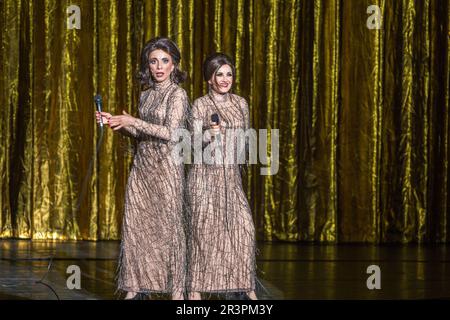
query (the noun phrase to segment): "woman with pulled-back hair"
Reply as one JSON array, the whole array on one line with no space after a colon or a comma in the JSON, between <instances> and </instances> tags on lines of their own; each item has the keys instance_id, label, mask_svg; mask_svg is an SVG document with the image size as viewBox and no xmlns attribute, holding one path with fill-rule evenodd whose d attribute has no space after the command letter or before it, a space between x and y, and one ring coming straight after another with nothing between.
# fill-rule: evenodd
<instances>
[{"instance_id":1,"label":"woman with pulled-back hair","mask_svg":"<svg viewBox=\"0 0 450 320\"><path fill-rule=\"evenodd\" d=\"M192 129L194 138L201 142L204 148L202 163L194 162L190 169L186 188L189 217L188 254L187 289L190 299L195 300L202 299L201 294L217 293L234 296L239 293L252 300L257 299L255 292L256 281L255 240L255 231L250 207L242 187L241 168L244 163L237 161L244 158L238 156L246 153L245 143L240 145L230 133L244 131L250 128L248 104L244 98L230 92L235 78L235 67L230 57L222 53L215 53L206 59L203 66L204 78L209 84L209 93L195 100L192 106ZM210 160L207 149L212 150Z\"/></svg>"},{"instance_id":2,"label":"woman with pulled-back hair","mask_svg":"<svg viewBox=\"0 0 450 320\"><path fill-rule=\"evenodd\" d=\"M184 299L185 285L186 248L183 213L184 165L173 160L171 153L176 143L173 137L174 130L185 126L189 104L186 92L178 85L186 79L186 74L179 69L180 53L175 43L166 38L156 38L149 41L142 50L141 69L141 83L143 87L140 97L139 118L135 118L123 111L123 114L114 116L107 112L97 113L97 121L107 123L113 130L137 139L138 143L126 189L119 262L118 267L118 291L127 293L125 299L141 299L145 294L156 293L170 293L173 299Z\"/></svg>"}]
</instances>

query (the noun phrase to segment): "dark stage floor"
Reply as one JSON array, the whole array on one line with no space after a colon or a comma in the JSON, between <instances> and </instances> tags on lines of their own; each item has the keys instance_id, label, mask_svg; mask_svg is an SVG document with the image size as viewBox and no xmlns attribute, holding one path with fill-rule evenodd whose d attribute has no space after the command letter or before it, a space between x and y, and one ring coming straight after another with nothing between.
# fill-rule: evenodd
<instances>
[{"instance_id":1,"label":"dark stage floor","mask_svg":"<svg viewBox=\"0 0 450 320\"><path fill-rule=\"evenodd\" d=\"M258 243L260 253L257 260L259 278L263 287L258 287L258 294L261 299L418 299L441 298L450 299L450 246L421 246L413 245L401 246L343 245L318 245L283 243ZM103 241L99 242L0 240L0 299L57 299L52 288L61 299L119 299L115 292L115 274L119 245L119 241ZM378 265L381 270L381 290L368 290L366 283L369 276L366 272L369 265ZM66 283L71 274L65 273L70 265L78 265L81 271L81 289L68 289ZM42 283L35 283L43 278ZM52 264L48 270L50 259Z\"/></svg>"}]
</instances>

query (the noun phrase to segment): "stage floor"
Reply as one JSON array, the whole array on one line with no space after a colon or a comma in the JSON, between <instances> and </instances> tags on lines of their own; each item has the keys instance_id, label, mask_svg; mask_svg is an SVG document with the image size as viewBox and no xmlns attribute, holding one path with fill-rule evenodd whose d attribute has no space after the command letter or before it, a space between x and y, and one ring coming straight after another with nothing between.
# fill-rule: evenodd
<instances>
[{"instance_id":1,"label":"stage floor","mask_svg":"<svg viewBox=\"0 0 450 320\"><path fill-rule=\"evenodd\" d=\"M408 245L375 246L371 245L322 245L283 243L263 243L258 243L259 253L257 257L258 276L262 286L258 287L258 294L261 299L428 299L450 299L450 247L443 245L428 246ZM0 299L57 299L56 295L61 299L117 299L115 279L119 246L119 241L102 241L98 242L82 241L56 241L0 240ZM379 265L381 272L381 289L368 290L366 283L370 275L366 272L369 265ZM71 264L79 266L81 273L81 289L67 289L67 279L72 275L66 271ZM42 279L42 283L35 282Z\"/></svg>"}]
</instances>

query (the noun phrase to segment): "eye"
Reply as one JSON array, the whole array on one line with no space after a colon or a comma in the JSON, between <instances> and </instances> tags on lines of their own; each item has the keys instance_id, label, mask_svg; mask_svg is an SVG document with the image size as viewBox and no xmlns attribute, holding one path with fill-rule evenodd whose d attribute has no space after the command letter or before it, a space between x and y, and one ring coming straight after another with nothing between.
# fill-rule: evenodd
<instances>
[{"instance_id":1,"label":"eye","mask_svg":"<svg viewBox=\"0 0 450 320\"><path fill-rule=\"evenodd\" d=\"M232 73L230 72L228 73L227 74L228 77L232 77Z\"/></svg>"},{"instance_id":2,"label":"eye","mask_svg":"<svg viewBox=\"0 0 450 320\"><path fill-rule=\"evenodd\" d=\"M150 64L155 64L156 62L155 58L154 60L153 58L151 61L150 59Z\"/></svg>"},{"instance_id":3,"label":"eye","mask_svg":"<svg viewBox=\"0 0 450 320\"><path fill-rule=\"evenodd\" d=\"M223 75L223 73L221 72L219 72L215 75L218 77L224 76Z\"/></svg>"},{"instance_id":4,"label":"eye","mask_svg":"<svg viewBox=\"0 0 450 320\"><path fill-rule=\"evenodd\" d=\"M163 58L162 60L165 64L169 63L169 59L167 58Z\"/></svg>"}]
</instances>

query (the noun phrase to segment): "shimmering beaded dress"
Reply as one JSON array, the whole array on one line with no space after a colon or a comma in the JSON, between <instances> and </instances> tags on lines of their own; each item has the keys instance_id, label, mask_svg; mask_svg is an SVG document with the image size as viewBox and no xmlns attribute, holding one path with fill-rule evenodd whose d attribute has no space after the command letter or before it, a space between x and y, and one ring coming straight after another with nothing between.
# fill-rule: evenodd
<instances>
[{"instance_id":1,"label":"shimmering beaded dress","mask_svg":"<svg viewBox=\"0 0 450 320\"><path fill-rule=\"evenodd\" d=\"M193 126L200 124L204 130L209 129L212 114L218 114L222 128L220 136L214 138L222 155L222 163L215 161L211 164L203 163L192 164L189 171L186 191L187 195L189 218L187 290L193 292L226 293L231 292L247 292L255 289L255 231L250 207L243 189L240 168L241 164L237 161L225 161L225 154L231 150L234 160L238 159L237 154L243 151L234 139L227 135L228 131L238 129L244 130L249 128L249 110L245 99L233 94L226 94L220 99L211 93L196 100L192 107L192 123L191 130L195 139L196 134ZM200 137L204 149L210 142L207 137Z\"/></svg>"},{"instance_id":2,"label":"shimmering beaded dress","mask_svg":"<svg viewBox=\"0 0 450 320\"><path fill-rule=\"evenodd\" d=\"M183 216L184 166L173 161L171 151L177 141L172 141L172 133L175 129L184 127L189 104L186 92L168 78L165 82L157 83L155 87L142 92L140 100L139 117L132 126L126 129L128 134L139 140L129 177L125 197L125 208L122 229L122 237L117 277L119 291L148 292L170 293L184 291L186 270L186 240L185 231L186 223Z\"/></svg>"}]
</instances>

